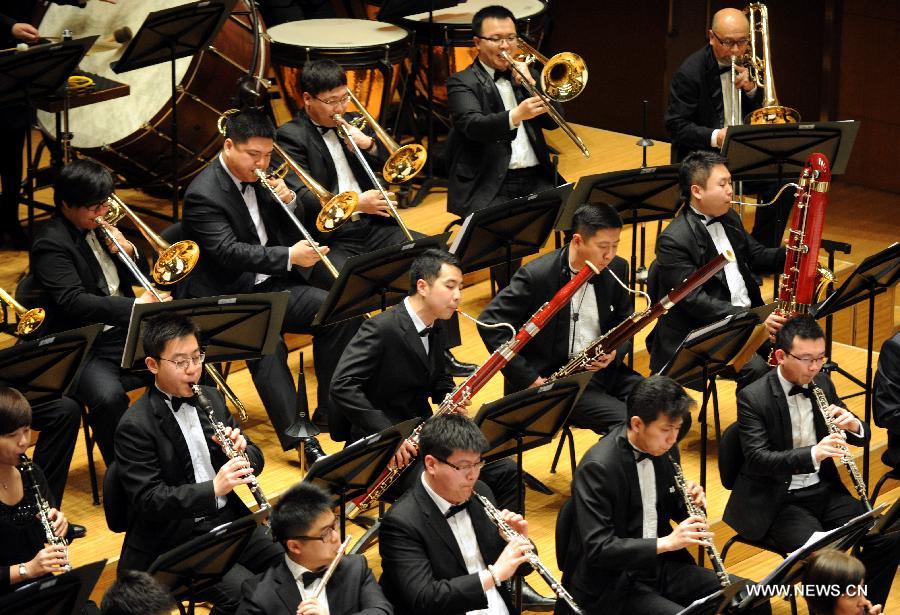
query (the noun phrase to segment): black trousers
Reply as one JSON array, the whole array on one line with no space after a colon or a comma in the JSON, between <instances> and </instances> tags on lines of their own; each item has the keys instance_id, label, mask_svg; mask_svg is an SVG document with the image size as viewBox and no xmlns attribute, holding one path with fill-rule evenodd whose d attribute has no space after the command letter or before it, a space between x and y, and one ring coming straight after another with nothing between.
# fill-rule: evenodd
<instances>
[{"instance_id":1,"label":"black trousers","mask_svg":"<svg viewBox=\"0 0 900 615\"><path fill-rule=\"evenodd\" d=\"M67 476L78 437L81 420L81 404L72 398L64 397L32 408L32 428L40 432L32 459L43 470L50 492L54 499L53 507L61 508Z\"/></svg>"},{"instance_id":2,"label":"black trousers","mask_svg":"<svg viewBox=\"0 0 900 615\"><path fill-rule=\"evenodd\" d=\"M839 487L822 481L814 486L789 492L784 504L775 517L766 538L790 552L802 546L813 532L834 529L866 511L861 502ZM889 535L866 536L861 542L860 559L866 567L867 574L866 579L869 600L874 604L885 604L900 560L900 533Z\"/></svg>"},{"instance_id":3,"label":"black trousers","mask_svg":"<svg viewBox=\"0 0 900 615\"><path fill-rule=\"evenodd\" d=\"M631 391L644 377L620 361L614 363L596 373L588 383L583 394L573 409L570 421L573 426L590 429L599 434L606 433L612 426L625 422L627 418L626 401Z\"/></svg>"}]
</instances>

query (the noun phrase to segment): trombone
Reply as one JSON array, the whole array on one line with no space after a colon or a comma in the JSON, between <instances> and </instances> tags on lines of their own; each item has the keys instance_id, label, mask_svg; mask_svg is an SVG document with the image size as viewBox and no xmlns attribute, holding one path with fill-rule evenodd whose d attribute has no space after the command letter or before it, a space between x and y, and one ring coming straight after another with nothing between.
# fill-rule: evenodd
<instances>
[{"instance_id":1,"label":"trombone","mask_svg":"<svg viewBox=\"0 0 900 615\"><path fill-rule=\"evenodd\" d=\"M536 61L544 65L540 75L542 88L549 98L558 102L567 102L578 96L587 85L588 77L588 69L582 57L572 52L562 52L554 55L549 59L526 41L520 36L517 41L517 45L522 52L515 57L526 64Z\"/></svg>"},{"instance_id":2,"label":"trombone","mask_svg":"<svg viewBox=\"0 0 900 615\"><path fill-rule=\"evenodd\" d=\"M117 256L144 289L161 302L162 296L141 271L135 262L125 251L115 236L102 222L114 226L124 217L129 218L152 247L159 254L151 274L155 283L166 285L176 284L187 276L197 264L200 255L199 248L195 242L188 240L183 240L170 245L141 220L114 192L107 199L109 209L104 216L97 216L94 220L105 235L117 248ZM249 419L246 408L227 384L224 378L213 365L204 364L205 372L237 410L239 420L243 423Z\"/></svg>"},{"instance_id":3,"label":"trombone","mask_svg":"<svg viewBox=\"0 0 900 615\"><path fill-rule=\"evenodd\" d=\"M393 202L379 181L371 167L359 148L349 133L350 124L339 114L335 114L331 117L339 124L338 131L338 136L342 138L349 143L354 153L367 175L369 179L380 193L387 204L391 215L397 222L408 241L413 241L413 237L401 218ZM383 173L386 177L388 166L392 163L390 158L385 164ZM424 153L424 148L419 145L415 146L420 147ZM352 101L356 99L350 94ZM367 112L364 116L370 117Z\"/></svg>"},{"instance_id":4,"label":"trombone","mask_svg":"<svg viewBox=\"0 0 900 615\"><path fill-rule=\"evenodd\" d=\"M744 11L747 15L750 25L750 36L751 50L749 56L749 67L751 79L759 86L763 88L764 99L761 108L754 111L750 114L750 124L772 124L797 123L801 120L799 112L792 108L780 105L776 93L771 59L769 25L767 6L760 2L748 4ZM757 32L759 36L763 57L759 57L756 44Z\"/></svg>"},{"instance_id":5,"label":"trombone","mask_svg":"<svg viewBox=\"0 0 900 615\"><path fill-rule=\"evenodd\" d=\"M566 122L552 104L550 97L530 82L528 77L523 72L516 64L514 58L505 50L500 50L500 56L509 63L510 67L519 75L521 84L528 90L531 96L536 96L540 98L547 109L547 112L553 120L563 131L579 148L582 152L585 158L590 158L590 153L584 143Z\"/></svg>"},{"instance_id":6,"label":"trombone","mask_svg":"<svg viewBox=\"0 0 900 615\"><path fill-rule=\"evenodd\" d=\"M273 172L274 176L283 177L282 169L290 168L317 198L323 208L317 216L316 223L317 229L322 232L330 232L335 230L352 217L358 204L358 193L347 191L334 196L322 186L285 152L283 148L273 141L273 150L283 159L283 164ZM241 111L238 109L230 109L221 114L217 121L217 128L222 137L227 137L226 133L225 122L229 116ZM309 234L304 229L301 233L310 241ZM288 210L293 219L294 214ZM281 203L280 198L275 198Z\"/></svg>"},{"instance_id":7,"label":"trombone","mask_svg":"<svg viewBox=\"0 0 900 615\"><path fill-rule=\"evenodd\" d=\"M6 291L0 287L0 302L9 305L14 311L18 317L18 323L16 329L16 336L24 336L30 334L40 327L45 318L45 310L41 307L29 309L25 308Z\"/></svg>"}]
</instances>

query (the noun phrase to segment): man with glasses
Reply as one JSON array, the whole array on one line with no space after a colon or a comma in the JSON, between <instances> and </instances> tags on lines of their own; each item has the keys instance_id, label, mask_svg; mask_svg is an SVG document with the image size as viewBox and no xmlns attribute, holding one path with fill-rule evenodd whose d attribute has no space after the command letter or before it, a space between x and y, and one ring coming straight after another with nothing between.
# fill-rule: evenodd
<instances>
[{"instance_id":1,"label":"man with glasses","mask_svg":"<svg viewBox=\"0 0 900 615\"><path fill-rule=\"evenodd\" d=\"M533 545L528 539L528 523L519 515L506 510L500 512L501 518L523 537L506 543L488 517L482 504L473 497L473 490L492 501L493 493L477 479L484 464L481 456L489 445L479 429L468 417L454 413L430 418L421 431L420 447L425 469L414 485L384 516L380 530L379 547L383 572L381 583L387 596L400 612L409 615L474 612L495 615L517 614L508 582L519 572L527 573L527 556Z\"/></svg>"},{"instance_id":2,"label":"man with glasses","mask_svg":"<svg viewBox=\"0 0 900 615\"><path fill-rule=\"evenodd\" d=\"M116 434L116 461L122 489L128 502L116 502L116 506L127 506L130 520L119 562L119 570L147 570L158 556L218 526L251 514L234 488L246 489L253 476L261 474L264 462L261 450L242 433L226 408L224 399L215 388L203 387L217 421L222 422L234 448L245 456L229 459L214 436L206 409L199 407L191 387L201 376L203 359L197 326L187 317L173 312L164 312L147 319L142 337L146 365L155 381L122 419ZM234 613L241 599L240 585L255 573L261 573L279 561L283 554L282 548L272 541L267 527L261 524L254 531L233 568L202 597L215 605L212 613Z\"/></svg>"},{"instance_id":3,"label":"man with glasses","mask_svg":"<svg viewBox=\"0 0 900 615\"><path fill-rule=\"evenodd\" d=\"M473 211L553 187L558 183L542 130L558 128L540 98L528 96L528 91L520 84L518 76L501 54L505 51L512 56L517 54L515 17L509 9L501 6L487 6L477 11L472 20L473 42L478 55L472 65L448 79L448 102L452 125L448 143L449 170L448 211L464 217ZM534 85L537 70L517 62L518 67Z\"/></svg>"},{"instance_id":4,"label":"man with glasses","mask_svg":"<svg viewBox=\"0 0 900 615\"><path fill-rule=\"evenodd\" d=\"M324 589L314 598L326 570L336 556L341 544L338 519L333 510L333 500L328 492L317 485L306 483L298 483L282 494L272 511L270 522L273 538L283 546L285 553L283 559L261 576L246 582L243 588L244 598L238 611L239 615L341 615L393 615L393 606L385 597L362 554L347 554L342 558Z\"/></svg>"},{"instance_id":5,"label":"man with glasses","mask_svg":"<svg viewBox=\"0 0 900 615\"><path fill-rule=\"evenodd\" d=\"M744 461L725 510L723 519L741 535L752 540L762 540L790 553L803 545L813 532L832 529L865 512L863 504L850 494L842 482L835 461L847 453L847 444L862 446L871 435L867 426L844 408L828 376L820 372L826 360L824 332L811 316L797 316L787 321L777 333L775 356L779 366L765 377L744 388L738 395L738 421ZM900 556L900 533L864 538L860 558L866 566L869 598L874 603L885 604ZM830 434L812 391L813 387L821 390L829 404L826 410L842 434Z\"/></svg>"}]
</instances>

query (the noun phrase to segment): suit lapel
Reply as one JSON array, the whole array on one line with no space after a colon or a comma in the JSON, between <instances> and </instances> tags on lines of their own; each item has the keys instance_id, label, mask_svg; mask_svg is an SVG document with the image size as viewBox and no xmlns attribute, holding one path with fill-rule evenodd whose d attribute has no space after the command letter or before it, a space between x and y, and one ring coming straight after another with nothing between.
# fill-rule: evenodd
<instances>
[{"instance_id":1,"label":"suit lapel","mask_svg":"<svg viewBox=\"0 0 900 615\"><path fill-rule=\"evenodd\" d=\"M79 252L84 259L86 265L94 279L94 283L97 290L100 294L109 295L109 290L102 269L83 232L77 229L71 224L64 217L60 216L63 226L70 235Z\"/></svg>"},{"instance_id":2,"label":"suit lapel","mask_svg":"<svg viewBox=\"0 0 900 615\"><path fill-rule=\"evenodd\" d=\"M348 560L344 559L336 568L327 586L327 597L329 608L329 613L336 615L340 615L344 613L353 613L358 611L360 605L357 604L357 597L359 589L358 584L352 585L348 582L348 575L350 566Z\"/></svg>"},{"instance_id":3,"label":"suit lapel","mask_svg":"<svg viewBox=\"0 0 900 615\"><path fill-rule=\"evenodd\" d=\"M430 369L431 365L429 358L426 354L424 346L420 337L408 313L403 301L394 308L395 316L403 334L403 339L407 346L422 362L426 367ZM432 342L435 340L433 336Z\"/></svg>"},{"instance_id":4,"label":"suit lapel","mask_svg":"<svg viewBox=\"0 0 900 615\"><path fill-rule=\"evenodd\" d=\"M781 450L789 450L793 448L792 427L789 407L777 373L777 369L773 369L767 376L769 383L770 391L775 400L775 408L777 422L780 426L781 446Z\"/></svg>"},{"instance_id":5,"label":"suit lapel","mask_svg":"<svg viewBox=\"0 0 900 615\"><path fill-rule=\"evenodd\" d=\"M626 533L630 537L642 537L643 523L643 507L640 492L639 481L633 449L628 441L623 429L621 435L615 436L622 438L619 442L619 452L625 478L623 488L628 490L628 517ZM659 500L659 492L656 499Z\"/></svg>"},{"instance_id":6,"label":"suit lapel","mask_svg":"<svg viewBox=\"0 0 900 615\"><path fill-rule=\"evenodd\" d=\"M718 256L718 253L703 219L692 210L689 204L685 204L681 215L686 216L686 221L697 245L701 256L701 266ZM714 277L717 280L727 289L727 279L723 269L717 272Z\"/></svg>"},{"instance_id":7,"label":"suit lapel","mask_svg":"<svg viewBox=\"0 0 900 615\"><path fill-rule=\"evenodd\" d=\"M725 124L723 95L718 63L713 54L711 46L707 46L705 66L706 70L706 80L709 85L710 99L712 106L716 113L719 124L715 128L722 128Z\"/></svg>"},{"instance_id":8,"label":"suit lapel","mask_svg":"<svg viewBox=\"0 0 900 615\"><path fill-rule=\"evenodd\" d=\"M219 187L223 194L222 202L227 204L237 216L236 233L241 241L249 243L261 244L258 234L240 190L223 166L222 162L217 157L213 162ZM261 200L257 197L258 205ZM254 184L253 190L257 189Z\"/></svg>"},{"instance_id":9,"label":"suit lapel","mask_svg":"<svg viewBox=\"0 0 900 615\"><path fill-rule=\"evenodd\" d=\"M158 419L164 433L172 445L175 455L183 469L186 483L195 483L194 471L188 447L180 428L174 417L174 413L170 410L163 394L156 389L155 385L151 385L148 390L152 409Z\"/></svg>"},{"instance_id":10,"label":"suit lapel","mask_svg":"<svg viewBox=\"0 0 900 615\"><path fill-rule=\"evenodd\" d=\"M337 172L329 150L320 131L304 111L300 115L304 126L308 135L308 140L313 143L325 165L326 169L326 176L322 183L333 193L337 193ZM306 170L311 172L311 168Z\"/></svg>"},{"instance_id":11,"label":"suit lapel","mask_svg":"<svg viewBox=\"0 0 900 615\"><path fill-rule=\"evenodd\" d=\"M415 483L414 492L417 503L428 525L432 530L446 545L457 561L462 571L467 571L466 565L455 537L453 534L447 521L441 514L439 510L425 489L418 478Z\"/></svg>"},{"instance_id":12,"label":"suit lapel","mask_svg":"<svg viewBox=\"0 0 900 615\"><path fill-rule=\"evenodd\" d=\"M473 71L476 77L482 85L483 91L487 93L490 112L497 113L503 111L505 108L498 89L492 77L480 62L476 60L473 64Z\"/></svg>"},{"instance_id":13,"label":"suit lapel","mask_svg":"<svg viewBox=\"0 0 900 615\"><path fill-rule=\"evenodd\" d=\"M284 604L287 610L285 612L293 613L302 599L299 589L295 580L289 570L286 563L282 560L275 568L273 578L276 585L275 592ZM339 612L332 608L331 611L336 613Z\"/></svg>"}]
</instances>

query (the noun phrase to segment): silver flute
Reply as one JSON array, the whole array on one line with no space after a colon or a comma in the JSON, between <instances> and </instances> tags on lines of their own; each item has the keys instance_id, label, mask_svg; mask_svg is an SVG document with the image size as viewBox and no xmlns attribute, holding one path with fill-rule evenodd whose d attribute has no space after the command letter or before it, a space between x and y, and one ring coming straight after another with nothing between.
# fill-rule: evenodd
<instances>
[{"instance_id":1,"label":"silver flute","mask_svg":"<svg viewBox=\"0 0 900 615\"><path fill-rule=\"evenodd\" d=\"M68 552L67 548L68 544L65 538L56 535L53 526L50 516L51 507L45 498L41 495L39 485L36 479L33 463L25 454L21 454L19 458L23 476L27 477L34 495L36 505L38 509L38 517L45 534L45 540L48 545L63 548L67 563L62 567L64 571L68 572L72 569L68 561Z\"/></svg>"},{"instance_id":2,"label":"silver flute","mask_svg":"<svg viewBox=\"0 0 900 615\"><path fill-rule=\"evenodd\" d=\"M673 467L676 486L682 496L686 506L688 516L701 517L706 523L707 517L705 511L699 506L695 504L692 497L687 488L686 481L680 464L675 461L671 454L666 454ZM731 582L717 549L711 539L703 540L703 545L710 559L711 564L722 588L730 586Z\"/></svg>"},{"instance_id":3,"label":"silver flute","mask_svg":"<svg viewBox=\"0 0 900 615\"><path fill-rule=\"evenodd\" d=\"M853 457L848 448L844 445L845 454L841 456L839 460L848 470L855 489L860 499L868 512L873 508L868 498L866 485ZM837 427L832 417L828 414L827 410L830 405L822 389L810 384L816 406L821 413L830 434L837 434L846 439L844 431Z\"/></svg>"},{"instance_id":4,"label":"silver flute","mask_svg":"<svg viewBox=\"0 0 900 615\"><path fill-rule=\"evenodd\" d=\"M551 572L540 560L534 551L528 551L528 562L538 573L556 594L559 598L564 600L577 615L582 615L582 611L573 598L560 582L556 580ZM522 535L511 527L508 523L501 518L500 511L485 497L473 491L473 496L480 501L490 521L497 526L506 541L510 542Z\"/></svg>"},{"instance_id":5,"label":"silver flute","mask_svg":"<svg viewBox=\"0 0 900 615\"><path fill-rule=\"evenodd\" d=\"M242 458L250 462L245 452L238 452L234 446L234 442L225 434L225 424L217 420L211 403L199 385L193 384L191 388L196 397L201 410L207 414L215 435L219 441L222 448L226 455L229 459ZM248 486L258 505L260 510L268 509L270 505L260 486L256 476L252 474L250 474L251 481Z\"/></svg>"}]
</instances>

